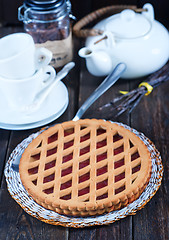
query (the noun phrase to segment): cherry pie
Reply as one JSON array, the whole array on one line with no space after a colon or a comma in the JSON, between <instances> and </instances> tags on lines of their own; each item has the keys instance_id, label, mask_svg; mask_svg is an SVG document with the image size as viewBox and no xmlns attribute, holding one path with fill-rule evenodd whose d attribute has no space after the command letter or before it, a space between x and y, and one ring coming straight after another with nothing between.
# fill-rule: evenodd
<instances>
[{"instance_id":1,"label":"cherry pie","mask_svg":"<svg viewBox=\"0 0 169 240\"><path fill-rule=\"evenodd\" d=\"M138 198L147 185L151 174L151 166L152 166L150 154L144 142L131 131L117 124L108 121L92 119L83 119L85 120L71 121L62 123L49 128L43 132L31 142L25 150L21 158L19 168L20 175L23 185L30 195L37 203L46 208L57 212L61 214L76 216L89 216L98 215L125 207L130 203Z\"/></svg>"}]
</instances>

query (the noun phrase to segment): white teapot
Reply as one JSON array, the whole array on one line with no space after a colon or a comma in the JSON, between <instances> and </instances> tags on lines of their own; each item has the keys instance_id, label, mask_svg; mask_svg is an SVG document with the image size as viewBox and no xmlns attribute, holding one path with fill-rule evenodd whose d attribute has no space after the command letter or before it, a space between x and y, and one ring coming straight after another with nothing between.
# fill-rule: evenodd
<instances>
[{"instance_id":1,"label":"white teapot","mask_svg":"<svg viewBox=\"0 0 169 240\"><path fill-rule=\"evenodd\" d=\"M79 50L79 56L80 56L86 59L86 65L88 70L92 75L99 76L104 76L109 74L119 62L125 63L127 67L125 72L123 73L122 78L127 78L131 79L145 76L159 70L164 65L165 65L169 58L169 34L166 28L160 23L154 19L154 10L151 4L147 3L142 7L147 10L140 13L136 13L130 9L123 10L122 12L114 15L96 24L94 28L104 31L102 35L87 38L85 47Z\"/></svg>"}]
</instances>

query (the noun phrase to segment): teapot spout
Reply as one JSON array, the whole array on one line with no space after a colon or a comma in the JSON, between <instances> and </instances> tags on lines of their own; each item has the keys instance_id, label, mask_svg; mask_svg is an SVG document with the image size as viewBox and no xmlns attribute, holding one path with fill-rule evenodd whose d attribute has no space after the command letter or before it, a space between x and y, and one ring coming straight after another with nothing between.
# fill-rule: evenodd
<instances>
[{"instance_id":1,"label":"teapot spout","mask_svg":"<svg viewBox=\"0 0 169 240\"><path fill-rule=\"evenodd\" d=\"M92 50L88 49L90 48L84 47L80 49L78 53L80 57L85 58L91 57L92 53Z\"/></svg>"},{"instance_id":2,"label":"teapot spout","mask_svg":"<svg viewBox=\"0 0 169 240\"><path fill-rule=\"evenodd\" d=\"M80 49L78 53L80 57L85 58L86 60L86 66L88 70L92 75L97 76L105 76L107 75L113 70L114 66L112 62L112 60L110 56L105 51L101 50L97 50L95 49L93 50L89 48L85 47L84 47Z\"/></svg>"}]
</instances>

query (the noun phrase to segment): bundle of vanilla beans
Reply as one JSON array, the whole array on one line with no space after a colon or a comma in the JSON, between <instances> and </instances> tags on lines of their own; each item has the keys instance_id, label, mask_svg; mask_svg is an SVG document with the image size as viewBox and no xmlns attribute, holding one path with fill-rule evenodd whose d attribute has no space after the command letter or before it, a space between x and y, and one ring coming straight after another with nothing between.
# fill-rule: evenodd
<instances>
[{"instance_id":1,"label":"bundle of vanilla beans","mask_svg":"<svg viewBox=\"0 0 169 240\"><path fill-rule=\"evenodd\" d=\"M112 115L116 117L120 116L123 113L127 111L128 111L130 114L133 110L138 104L142 98L147 92L147 88L145 86L141 86L125 94L119 96L115 98L108 103L100 107L99 106L99 111L104 111L105 114L108 113L110 118L110 115ZM153 87L153 89L157 87L163 83L169 80L169 62L159 70L156 72L148 76L144 81Z\"/></svg>"}]
</instances>

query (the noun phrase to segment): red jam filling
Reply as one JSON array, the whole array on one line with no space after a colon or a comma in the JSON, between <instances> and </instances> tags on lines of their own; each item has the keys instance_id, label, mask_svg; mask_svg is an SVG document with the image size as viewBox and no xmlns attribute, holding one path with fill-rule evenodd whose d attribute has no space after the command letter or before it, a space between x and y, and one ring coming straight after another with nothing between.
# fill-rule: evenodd
<instances>
[{"instance_id":1,"label":"red jam filling","mask_svg":"<svg viewBox=\"0 0 169 240\"><path fill-rule=\"evenodd\" d=\"M131 161L133 161L138 158L140 157L139 153L137 152L131 155Z\"/></svg>"},{"instance_id":2,"label":"red jam filling","mask_svg":"<svg viewBox=\"0 0 169 240\"><path fill-rule=\"evenodd\" d=\"M72 173L72 166L71 166L67 168L62 170L61 175L61 177L65 176L71 173Z\"/></svg>"},{"instance_id":3,"label":"red jam filling","mask_svg":"<svg viewBox=\"0 0 169 240\"><path fill-rule=\"evenodd\" d=\"M69 128L71 129L66 129L64 132L64 137L65 137L74 133L74 128Z\"/></svg>"},{"instance_id":4,"label":"red jam filling","mask_svg":"<svg viewBox=\"0 0 169 240\"><path fill-rule=\"evenodd\" d=\"M120 174L115 176L115 182L117 182L125 178L125 172L121 173Z\"/></svg>"},{"instance_id":5,"label":"red jam filling","mask_svg":"<svg viewBox=\"0 0 169 240\"><path fill-rule=\"evenodd\" d=\"M107 165L99 169L97 169L97 176L101 175L107 172L108 168L107 170Z\"/></svg>"},{"instance_id":6,"label":"red jam filling","mask_svg":"<svg viewBox=\"0 0 169 240\"><path fill-rule=\"evenodd\" d=\"M55 147L55 148L47 150L47 157L56 153L57 151L57 147Z\"/></svg>"},{"instance_id":7,"label":"red jam filling","mask_svg":"<svg viewBox=\"0 0 169 240\"><path fill-rule=\"evenodd\" d=\"M40 153L36 154L31 156L31 157L33 160L34 161L41 159L40 158Z\"/></svg>"},{"instance_id":8,"label":"red jam filling","mask_svg":"<svg viewBox=\"0 0 169 240\"><path fill-rule=\"evenodd\" d=\"M114 155L120 154L120 153L124 152L124 146L123 145L115 149L114 150Z\"/></svg>"},{"instance_id":9,"label":"red jam filling","mask_svg":"<svg viewBox=\"0 0 169 240\"><path fill-rule=\"evenodd\" d=\"M80 137L80 142L83 142L89 139L90 139L90 133L89 133L85 135Z\"/></svg>"},{"instance_id":10,"label":"red jam filling","mask_svg":"<svg viewBox=\"0 0 169 240\"><path fill-rule=\"evenodd\" d=\"M103 140L99 142L97 142L96 147L97 149L103 147L107 145L107 139L106 139L104 140Z\"/></svg>"},{"instance_id":11,"label":"red jam filling","mask_svg":"<svg viewBox=\"0 0 169 240\"><path fill-rule=\"evenodd\" d=\"M31 182L34 183L32 184L37 185L37 179Z\"/></svg>"},{"instance_id":12,"label":"red jam filling","mask_svg":"<svg viewBox=\"0 0 169 240\"><path fill-rule=\"evenodd\" d=\"M88 172L83 175L79 176L79 183L85 182L86 181L90 179L90 172ZM108 184L108 179L106 179L101 182L97 182L96 188L97 190L106 187ZM108 165L96 170L97 177L98 176L104 174L108 171ZM71 187L72 185L72 180L70 180L66 182L61 184L60 189L61 190L63 190ZM63 177L71 173L72 173L72 166L69 167L61 171L61 177ZM82 189L78 190L78 196L81 196L87 194L90 190L89 186ZM106 159L107 159L107 152L97 155L96 160L98 162L102 161ZM79 162L79 169L81 169L89 165L90 165L90 159L87 159L82 162ZM62 164L73 159L73 153L63 156ZM118 168L124 165L124 158L115 162L114 163L114 169ZM96 143L96 148L100 148L103 147L107 145L107 140L105 139L101 141ZM125 172L123 172L118 175L115 176L114 181L117 182L125 178ZM90 152L90 145L82 149L80 149L80 156ZM50 162L45 164L45 170L46 170L55 166L56 162L56 160ZM124 147L123 145L113 150L114 151L114 155L124 152ZM58 139L58 135L57 133L48 138L48 143L54 142ZM44 178L44 183L55 180L54 179L55 175L51 173L51 175ZM71 140L71 141L64 143L64 149L66 149L74 145L74 140ZM72 128L64 131L64 136L67 136L74 133L74 128ZM87 135L81 136L80 141L81 142L83 142L89 139L90 139L90 133L85 134ZM115 142L120 140L124 137L120 136L117 132L117 134L113 136L113 142ZM51 155L57 152L57 147L55 148L47 151L47 156ZM108 193L105 193L97 197L96 200L100 200L108 197ZM117 189L115 189L115 194L117 194L125 190L125 185ZM138 158L139 158L139 153L137 152L131 156L131 161L133 161ZM103 134L107 131L99 127L99 129L97 129L97 135L99 135ZM34 174L38 172L38 167L34 168L28 170L30 174ZM71 193L61 197L60 199L67 200L71 199ZM141 165L138 165L132 169L132 173L134 173L140 170ZM53 188L50 188L43 191L47 194L49 194L53 192ZM40 158L40 154L39 154L32 156L35 160ZM36 185L36 181L35 179L34 184ZM86 127L81 127L81 129L85 128Z\"/></svg>"},{"instance_id":13,"label":"red jam filling","mask_svg":"<svg viewBox=\"0 0 169 240\"><path fill-rule=\"evenodd\" d=\"M103 153L99 155L97 155L96 160L98 162L99 162L103 160L107 159L107 152Z\"/></svg>"},{"instance_id":14,"label":"red jam filling","mask_svg":"<svg viewBox=\"0 0 169 240\"><path fill-rule=\"evenodd\" d=\"M117 194L125 190L125 185L117 189L115 189L115 194Z\"/></svg>"},{"instance_id":15,"label":"red jam filling","mask_svg":"<svg viewBox=\"0 0 169 240\"><path fill-rule=\"evenodd\" d=\"M43 182L44 183L46 183L54 180L55 176L55 173L52 174L46 177L44 177Z\"/></svg>"},{"instance_id":16,"label":"red jam filling","mask_svg":"<svg viewBox=\"0 0 169 240\"><path fill-rule=\"evenodd\" d=\"M121 136L117 133L117 134L113 136L113 142L119 141L120 140L124 138Z\"/></svg>"},{"instance_id":17,"label":"red jam filling","mask_svg":"<svg viewBox=\"0 0 169 240\"><path fill-rule=\"evenodd\" d=\"M71 193L66 195L65 195L59 198L63 200L67 200L71 199Z\"/></svg>"},{"instance_id":18,"label":"red jam filling","mask_svg":"<svg viewBox=\"0 0 169 240\"><path fill-rule=\"evenodd\" d=\"M82 149L80 149L80 156L85 154L89 152L90 152L90 146L88 146Z\"/></svg>"},{"instance_id":19,"label":"red jam filling","mask_svg":"<svg viewBox=\"0 0 169 240\"><path fill-rule=\"evenodd\" d=\"M81 183L90 179L90 172L87 173L83 175L79 176L79 183Z\"/></svg>"},{"instance_id":20,"label":"red jam filling","mask_svg":"<svg viewBox=\"0 0 169 240\"><path fill-rule=\"evenodd\" d=\"M88 159L84 161L79 163L79 169L81 169L89 165L90 164L90 160Z\"/></svg>"},{"instance_id":21,"label":"red jam filling","mask_svg":"<svg viewBox=\"0 0 169 240\"><path fill-rule=\"evenodd\" d=\"M53 134L52 136L48 137L48 144L52 143L53 142L58 140L58 133Z\"/></svg>"},{"instance_id":22,"label":"red jam filling","mask_svg":"<svg viewBox=\"0 0 169 240\"><path fill-rule=\"evenodd\" d=\"M139 171L141 167L141 165L139 165L133 168L132 169L132 174L133 174Z\"/></svg>"},{"instance_id":23,"label":"red jam filling","mask_svg":"<svg viewBox=\"0 0 169 240\"><path fill-rule=\"evenodd\" d=\"M108 184L108 179L105 180L101 182L98 182L96 186L96 188L97 190L107 186Z\"/></svg>"},{"instance_id":24,"label":"red jam filling","mask_svg":"<svg viewBox=\"0 0 169 240\"><path fill-rule=\"evenodd\" d=\"M118 168L124 165L124 158L115 162L114 163L114 169Z\"/></svg>"},{"instance_id":25,"label":"red jam filling","mask_svg":"<svg viewBox=\"0 0 169 240\"><path fill-rule=\"evenodd\" d=\"M78 190L78 196L81 196L89 193L90 189L89 185L88 187L87 187L83 189Z\"/></svg>"},{"instance_id":26,"label":"red jam filling","mask_svg":"<svg viewBox=\"0 0 169 240\"><path fill-rule=\"evenodd\" d=\"M106 194L103 194L99 196L97 196L96 200L101 200L107 198L108 198L108 193L104 193Z\"/></svg>"},{"instance_id":27,"label":"red jam filling","mask_svg":"<svg viewBox=\"0 0 169 240\"><path fill-rule=\"evenodd\" d=\"M56 160L54 160L50 162L45 164L45 170L52 168L56 165Z\"/></svg>"},{"instance_id":28,"label":"red jam filling","mask_svg":"<svg viewBox=\"0 0 169 240\"><path fill-rule=\"evenodd\" d=\"M106 133L106 130L105 130L101 128L97 129L97 136L102 134Z\"/></svg>"},{"instance_id":29,"label":"red jam filling","mask_svg":"<svg viewBox=\"0 0 169 240\"><path fill-rule=\"evenodd\" d=\"M31 175L38 173L38 165L37 167L33 167L35 168L28 169L28 173Z\"/></svg>"},{"instance_id":30,"label":"red jam filling","mask_svg":"<svg viewBox=\"0 0 169 240\"><path fill-rule=\"evenodd\" d=\"M54 189L54 187L53 187L43 190L44 193L49 194L53 193Z\"/></svg>"},{"instance_id":31,"label":"red jam filling","mask_svg":"<svg viewBox=\"0 0 169 240\"><path fill-rule=\"evenodd\" d=\"M66 182L61 184L60 189L61 190L63 190L72 186L72 180L70 180Z\"/></svg>"},{"instance_id":32,"label":"red jam filling","mask_svg":"<svg viewBox=\"0 0 169 240\"><path fill-rule=\"evenodd\" d=\"M73 159L73 153L70 153L70 154L63 156L62 163L68 162L69 161Z\"/></svg>"},{"instance_id":33,"label":"red jam filling","mask_svg":"<svg viewBox=\"0 0 169 240\"><path fill-rule=\"evenodd\" d=\"M72 146L73 146L74 142L74 140L71 140L71 141L64 143L64 150Z\"/></svg>"}]
</instances>

